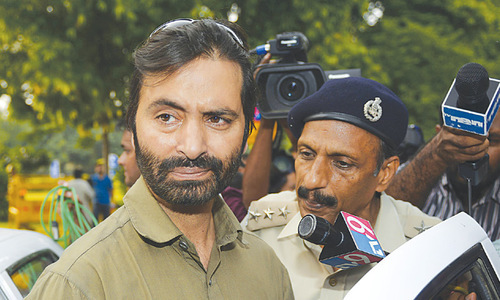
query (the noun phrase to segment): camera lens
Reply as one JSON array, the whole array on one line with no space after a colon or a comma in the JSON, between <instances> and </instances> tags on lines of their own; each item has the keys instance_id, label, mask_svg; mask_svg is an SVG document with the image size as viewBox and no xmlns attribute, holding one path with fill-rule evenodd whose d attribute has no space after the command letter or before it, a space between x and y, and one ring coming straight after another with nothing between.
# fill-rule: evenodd
<instances>
[{"instance_id":1,"label":"camera lens","mask_svg":"<svg viewBox=\"0 0 500 300\"><path fill-rule=\"evenodd\" d=\"M294 76L290 76L283 78L279 84L279 89L281 97L288 101L295 101L300 99L304 96L305 90L305 85L302 79L298 78Z\"/></svg>"}]
</instances>

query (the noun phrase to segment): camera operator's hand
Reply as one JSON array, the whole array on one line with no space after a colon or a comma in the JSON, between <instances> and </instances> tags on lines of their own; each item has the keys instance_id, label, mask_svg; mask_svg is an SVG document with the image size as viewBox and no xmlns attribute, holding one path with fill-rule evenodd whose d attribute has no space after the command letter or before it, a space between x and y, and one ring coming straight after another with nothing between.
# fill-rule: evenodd
<instances>
[{"instance_id":1,"label":"camera operator's hand","mask_svg":"<svg viewBox=\"0 0 500 300\"><path fill-rule=\"evenodd\" d=\"M242 201L247 210L253 200L257 200L268 194L270 185L272 154L273 134L277 121L285 131L293 146L293 152L295 152L297 141L289 129L286 119L267 119L262 117L258 131L251 151L246 161L245 170L243 174L242 189ZM260 61L254 72L254 78L263 65L276 63L276 61L271 59L271 53L267 53Z\"/></svg>"},{"instance_id":2,"label":"camera operator's hand","mask_svg":"<svg viewBox=\"0 0 500 300\"><path fill-rule=\"evenodd\" d=\"M446 167L468 161L475 161L481 159L487 152L489 144L487 137L444 126L442 127L438 125L435 128L439 131L430 143L434 148L436 154L441 161L442 164Z\"/></svg>"},{"instance_id":3,"label":"camera operator's hand","mask_svg":"<svg viewBox=\"0 0 500 300\"><path fill-rule=\"evenodd\" d=\"M487 153L489 145L489 140L484 136L476 135L460 130L438 125L436 128L438 132L417 154L404 168L397 173L386 192L395 198L408 201L420 208L423 207L432 188L447 169L467 161L474 161L480 159Z\"/></svg>"},{"instance_id":4,"label":"camera operator's hand","mask_svg":"<svg viewBox=\"0 0 500 300\"><path fill-rule=\"evenodd\" d=\"M254 80L256 78L257 74L261 67L263 65L275 63L274 61L271 61L271 53L266 53L260 61L258 65L255 69L253 76L254 76Z\"/></svg>"}]
</instances>

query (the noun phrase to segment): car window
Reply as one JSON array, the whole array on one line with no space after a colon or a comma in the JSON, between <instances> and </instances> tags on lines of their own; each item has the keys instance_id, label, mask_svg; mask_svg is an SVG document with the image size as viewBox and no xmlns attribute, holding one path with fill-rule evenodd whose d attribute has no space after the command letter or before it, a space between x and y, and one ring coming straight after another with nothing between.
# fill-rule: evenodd
<instances>
[{"instance_id":1,"label":"car window","mask_svg":"<svg viewBox=\"0 0 500 300\"><path fill-rule=\"evenodd\" d=\"M33 286L38 278L46 267L57 260L59 258L52 251L48 250L44 250L35 253L27 257L22 260L17 262L13 265L7 269L7 272L18 289L23 297L27 296Z\"/></svg>"},{"instance_id":2,"label":"car window","mask_svg":"<svg viewBox=\"0 0 500 300\"><path fill-rule=\"evenodd\" d=\"M437 300L454 299L459 296L475 293L477 300L484 299L500 299L500 283L491 264L488 259L481 244L477 244L470 249L446 268L420 293L417 299L432 299Z\"/></svg>"}]
</instances>

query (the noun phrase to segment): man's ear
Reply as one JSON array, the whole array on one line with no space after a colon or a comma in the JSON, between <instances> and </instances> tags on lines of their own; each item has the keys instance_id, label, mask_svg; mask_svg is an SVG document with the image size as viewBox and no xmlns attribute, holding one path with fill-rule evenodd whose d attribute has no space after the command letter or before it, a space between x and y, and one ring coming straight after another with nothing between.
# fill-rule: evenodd
<instances>
[{"instance_id":1,"label":"man's ear","mask_svg":"<svg viewBox=\"0 0 500 300\"><path fill-rule=\"evenodd\" d=\"M135 152L134 134L131 130L131 134L130 137L132 146Z\"/></svg>"},{"instance_id":2,"label":"man's ear","mask_svg":"<svg viewBox=\"0 0 500 300\"><path fill-rule=\"evenodd\" d=\"M377 192L381 192L385 191L395 175L398 169L400 164L399 157L397 156L393 156L388 158L384 161L384 162L377 176L379 178L379 182L376 189Z\"/></svg>"}]
</instances>

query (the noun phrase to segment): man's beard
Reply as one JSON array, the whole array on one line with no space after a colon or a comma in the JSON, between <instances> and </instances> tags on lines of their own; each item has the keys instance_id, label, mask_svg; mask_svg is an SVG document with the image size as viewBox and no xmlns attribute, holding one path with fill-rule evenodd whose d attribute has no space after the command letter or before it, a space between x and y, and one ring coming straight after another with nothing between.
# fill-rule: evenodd
<instances>
[{"instance_id":1,"label":"man's beard","mask_svg":"<svg viewBox=\"0 0 500 300\"><path fill-rule=\"evenodd\" d=\"M313 198L312 200L317 203L320 204L328 206L335 207L338 205L338 201L334 196L326 195L317 190L312 191L302 186L301 185L297 191L297 195L301 198L305 199L309 199L309 194L313 192Z\"/></svg>"},{"instance_id":2,"label":"man's beard","mask_svg":"<svg viewBox=\"0 0 500 300\"><path fill-rule=\"evenodd\" d=\"M136 139L136 157L138 165L144 179L150 188L159 198L167 203L179 205L193 206L206 204L225 188L228 186L237 171L240 164L240 150L238 149L232 152L226 164L216 157L205 154L193 160L183 157L172 157L161 160L145 149L140 148ZM197 167L211 172L210 177L204 180L177 180L169 179L168 176L176 167Z\"/></svg>"}]
</instances>

